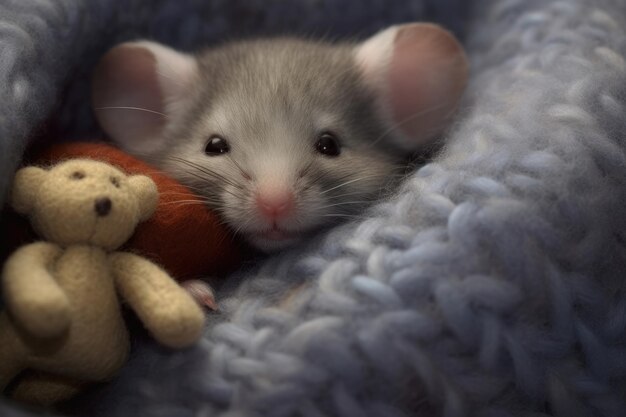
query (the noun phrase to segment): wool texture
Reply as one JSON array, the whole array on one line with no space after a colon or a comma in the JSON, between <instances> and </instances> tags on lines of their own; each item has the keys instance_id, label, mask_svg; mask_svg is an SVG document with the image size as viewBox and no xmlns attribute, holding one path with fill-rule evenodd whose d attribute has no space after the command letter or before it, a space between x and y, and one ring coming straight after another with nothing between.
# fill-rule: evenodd
<instances>
[{"instance_id":1,"label":"wool texture","mask_svg":"<svg viewBox=\"0 0 626 417\"><path fill-rule=\"evenodd\" d=\"M0 391L32 404L53 404L73 397L86 382L99 382L111 379L126 361L130 350L129 336L122 313L121 303L125 302L132 308L156 340L169 347L182 348L193 344L201 337L205 320L203 311L193 298L162 269L148 260L132 253L114 252L132 233L138 222L148 219L156 209L158 193L156 184L146 176L125 174L109 164L86 159L72 159L55 165L48 170L30 166L18 170L10 201L16 210L27 215L46 241L33 243L20 247L5 263L1 273L3 295L7 308L0 315Z\"/></svg>"},{"instance_id":2,"label":"wool texture","mask_svg":"<svg viewBox=\"0 0 626 417\"><path fill-rule=\"evenodd\" d=\"M77 142L69 142L50 146L39 152L31 163L50 165L68 158L89 158L109 163L132 175L146 175L154 181L159 191L159 199L156 211L147 221L140 223L124 248L149 258L164 268L176 279L181 280L210 275L215 276L222 276L240 263L243 257L233 238L214 212L201 203L201 199L189 189L150 165L112 146L101 143Z\"/></svg>"},{"instance_id":3,"label":"wool texture","mask_svg":"<svg viewBox=\"0 0 626 417\"><path fill-rule=\"evenodd\" d=\"M14 364L13 372L3 374L0 382L3 393L13 378L21 378L11 390L12 397L36 403L53 399L45 385L28 371L45 371L71 378L72 381L100 381L110 379L126 361L130 349L129 336L124 324L114 282L109 276L107 254L98 248L87 246L71 246L63 250L48 242L38 242L22 248L7 263L8 267L3 272L3 282L11 282L15 288L7 293L7 311L0 315L0 338L3 345L9 345L11 349L3 348L0 368L5 369L7 362ZM71 387L60 392L76 393L75 382ZM70 398L62 393L59 398ZM49 328L40 328L49 323Z\"/></svg>"},{"instance_id":4,"label":"wool texture","mask_svg":"<svg viewBox=\"0 0 626 417\"><path fill-rule=\"evenodd\" d=\"M87 416L404 416L623 416L626 409L626 233L626 140L626 5L620 0L375 1L203 2L158 1L143 9L138 2L21 1L0 6L27 15L38 9L40 37L20 41L51 54L45 41L51 17L64 5L65 31L74 32L53 59L27 72L3 66L0 77L37 74L49 82L29 84L27 105L47 109L66 76L59 66L72 65L84 76L93 62L93 54L126 35L157 34L177 47L191 48L200 41L287 28L305 32L321 26L338 35L365 34L387 23L425 18L448 23L463 32L473 71L470 88L454 125L446 136L448 145L434 161L407 178L395 197L372 208L362 219L332 230L306 247L293 250L233 277L220 294L222 315L213 316L203 341L191 350L173 353L139 337L129 365L115 382L92 392L76 405L79 414ZM89 128L89 116L78 110L85 97L79 80L66 93L60 124L78 133ZM37 119L25 111L4 118L0 128L11 149L17 149ZM2 416L32 416L5 403L0 406ZM194 7L204 7L211 12L193 14ZM171 24L178 18L187 14L184 25ZM4 106L1 112L18 111L14 106Z\"/></svg>"},{"instance_id":5,"label":"wool texture","mask_svg":"<svg viewBox=\"0 0 626 417\"><path fill-rule=\"evenodd\" d=\"M110 255L109 259L118 291L123 298L137 314L146 327L158 341L169 347L178 348L187 347L200 338L204 322L204 313L184 289L180 286L162 269L148 260L131 253L118 252Z\"/></svg>"}]
</instances>

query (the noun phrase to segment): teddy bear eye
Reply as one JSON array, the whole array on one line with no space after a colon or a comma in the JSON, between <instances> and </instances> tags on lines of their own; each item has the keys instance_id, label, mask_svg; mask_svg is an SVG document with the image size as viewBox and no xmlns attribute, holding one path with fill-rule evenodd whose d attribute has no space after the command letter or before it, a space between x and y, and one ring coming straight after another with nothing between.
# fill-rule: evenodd
<instances>
[{"instance_id":1,"label":"teddy bear eye","mask_svg":"<svg viewBox=\"0 0 626 417\"><path fill-rule=\"evenodd\" d=\"M110 177L110 181L116 188L120 188L120 180L116 177Z\"/></svg>"},{"instance_id":2,"label":"teddy bear eye","mask_svg":"<svg viewBox=\"0 0 626 417\"><path fill-rule=\"evenodd\" d=\"M80 180L84 178L85 176L85 174L83 172L79 171L74 171L70 176L71 179L76 180Z\"/></svg>"}]
</instances>

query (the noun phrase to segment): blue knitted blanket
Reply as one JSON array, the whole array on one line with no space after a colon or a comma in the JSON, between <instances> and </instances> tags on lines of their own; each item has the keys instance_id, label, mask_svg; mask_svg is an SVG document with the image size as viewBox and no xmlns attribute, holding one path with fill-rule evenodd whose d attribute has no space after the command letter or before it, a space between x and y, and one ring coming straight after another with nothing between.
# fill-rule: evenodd
<instances>
[{"instance_id":1,"label":"blue knitted blanket","mask_svg":"<svg viewBox=\"0 0 626 417\"><path fill-rule=\"evenodd\" d=\"M2 0L0 12L0 195L4 192L27 141L51 115L65 133L79 135L95 130L86 97L88 75L99 54L118 41L147 36L183 49L235 37L268 33L301 33L310 35L365 36L390 23L414 20L435 20L462 34L473 66L471 86L441 155L407 179L395 197L372 208L364 218L331 231L305 246L234 275L222 293L223 314L214 317L203 341L192 350L171 353L139 337L130 362L118 379L85 395L75 406L78 415L115 417L294 416L396 417L405 416L625 416L626 412L626 5L622 0L430 0L270 0L89 0ZM38 415L2 400L0 415L12 417Z\"/></svg>"}]
</instances>

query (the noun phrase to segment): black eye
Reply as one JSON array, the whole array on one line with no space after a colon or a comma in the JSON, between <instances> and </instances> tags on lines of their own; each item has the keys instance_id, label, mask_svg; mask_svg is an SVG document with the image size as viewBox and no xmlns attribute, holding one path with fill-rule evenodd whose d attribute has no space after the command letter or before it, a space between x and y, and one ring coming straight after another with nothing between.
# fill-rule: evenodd
<instances>
[{"instance_id":1,"label":"black eye","mask_svg":"<svg viewBox=\"0 0 626 417\"><path fill-rule=\"evenodd\" d=\"M110 177L110 181L116 188L120 188L120 182L118 178L116 177Z\"/></svg>"},{"instance_id":2,"label":"black eye","mask_svg":"<svg viewBox=\"0 0 626 417\"><path fill-rule=\"evenodd\" d=\"M210 156L215 156L223 154L229 152L230 148L227 141L219 136L214 135L210 137L210 138L205 147L205 153Z\"/></svg>"},{"instance_id":3,"label":"black eye","mask_svg":"<svg viewBox=\"0 0 626 417\"><path fill-rule=\"evenodd\" d=\"M328 132L323 132L319 137L317 142L315 146L317 151L322 154L327 156L334 157L338 156L341 153L339 141L333 134Z\"/></svg>"},{"instance_id":4,"label":"black eye","mask_svg":"<svg viewBox=\"0 0 626 417\"><path fill-rule=\"evenodd\" d=\"M70 179L75 180L80 180L84 178L85 176L85 174L83 172L79 171L75 171L70 175Z\"/></svg>"}]
</instances>

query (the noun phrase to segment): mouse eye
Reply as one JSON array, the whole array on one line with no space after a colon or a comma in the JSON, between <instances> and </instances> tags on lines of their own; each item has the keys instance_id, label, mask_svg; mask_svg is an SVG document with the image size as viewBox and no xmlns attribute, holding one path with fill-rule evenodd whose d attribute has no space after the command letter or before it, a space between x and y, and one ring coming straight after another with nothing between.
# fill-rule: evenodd
<instances>
[{"instance_id":1,"label":"mouse eye","mask_svg":"<svg viewBox=\"0 0 626 417\"><path fill-rule=\"evenodd\" d=\"M340 153L340 145L338 139L332 133L328 132L324 132L320 134L317 142L315 146L316 150L320 153L327 156L334 157L338 156Z\"/></svg>"},{"instance_id":2,"label":"mouse eye","mask_svg":"<svg viewBox=\"0 0 626 417\"><path fill-rule=\"evenodd\" d=\"M205 147L205 154L211 156L215 156L223 154L229 152L230 148L227 141L221 137L216 135L212 135L209 139Z\"/></svg>"},{"instance_id":3,"label":"mouse eye","mask_svg":"<svg viewBox=\"0 0 626 417\"><path fill-rule=\"evenodd\" d=\"M76 171L72 173L71 172L70 179L75 180L80 180L84 178L85 178L85 174L83 172L79 171Z\"/></svg>"}]
</instances>

